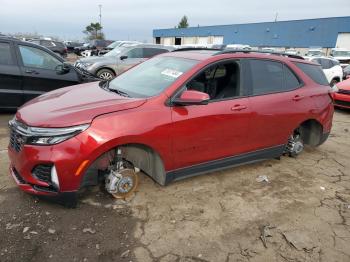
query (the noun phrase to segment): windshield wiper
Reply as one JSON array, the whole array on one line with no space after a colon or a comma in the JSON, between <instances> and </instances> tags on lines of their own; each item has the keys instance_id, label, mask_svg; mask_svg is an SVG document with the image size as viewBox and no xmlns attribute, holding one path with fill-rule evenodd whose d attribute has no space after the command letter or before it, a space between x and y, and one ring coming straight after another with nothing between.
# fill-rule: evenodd
<instances>
[{"instance_id":1,"label":"windshield wiper","mask_svg":"<svg viewBox=\"0 0 350 262\"><path fill-rule=\"evenodd\" d=\"M114 88L109 88L109 84L111 80L104 80L106 81L101 81L100 83L100 87L108 91L114 92L118 94L119 95L126 97L131 97L127 92Z\"/></svg>"}]
</instances>

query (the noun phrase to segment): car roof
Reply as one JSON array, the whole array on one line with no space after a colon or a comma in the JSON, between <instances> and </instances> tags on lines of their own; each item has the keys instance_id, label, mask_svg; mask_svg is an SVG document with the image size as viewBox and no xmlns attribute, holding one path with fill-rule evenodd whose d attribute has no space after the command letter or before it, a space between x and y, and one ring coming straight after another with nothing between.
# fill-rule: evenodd
<instances>
[{"instance_id":1,"label":"car roof","mask_svg":"<svg viewBox=\"0 0 350 262\"><path fill-rule=\"evenodd\" d=\"M257 51L245 51L247 50L238 51L232 50L235 52L220 53L224 50L191 50L185 51L177 50L173 52L162 54L162 56L167 56L178 57L196 60L203 61L214 57L221 58L248 58L267 59L271 59L281 61L285 61L298 62L310 64L316 64L313 62L309 61L299 58L288 57L281 55L268 53L264 53Z\"/></svg>"}]
</instances>

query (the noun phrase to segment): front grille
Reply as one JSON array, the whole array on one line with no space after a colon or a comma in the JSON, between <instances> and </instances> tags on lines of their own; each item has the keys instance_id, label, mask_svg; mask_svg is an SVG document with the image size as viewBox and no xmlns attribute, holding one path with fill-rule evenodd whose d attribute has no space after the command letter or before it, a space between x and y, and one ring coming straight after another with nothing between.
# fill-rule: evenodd
<instances>
[{"instance_id":1,"label":"front grille","mask_svg":"<svg viewBox=\"0 0 350 262\"><path fill-rule=\"evenodd\" d=\"M22 148L22 147L26 140L26 138L15 130L14 128L10 128L10 145L15 151L19 152Z\"/></svg>"},{"instance_id":2,"label":"front grille","mask_svg":"<svg viewBox=\"0 0 350 262\"><path fill-rule=\"evenodd\" d=\"M39 180L44 182L51 183L51 170L53 165L51 164L42 164L35 166L32 171L32 175Z\"/></svg>"},{"instance_id":3,"label":"front grille","mask_svg":"<svg viewBox=\"0 0 350 262\"><path fill-rule=\"evenodd\" d=\"M334 104L336 105L350 107L350 102L339 100L334 100Z\"/></svg>"},{"instance_id":4,"label":"front grille","mask_svg":"<svg viewBox=\"0 0 350 262\"><path fill-rule=\"evenodd\" d=\"M26 184L26 182L18 172L15 168L12 168L12 171L14 175L20 184Z\"/></svg>"},{"instance_id":5,"label":"front grille","mask_svg":"<svg viewBox=\"0 0 350 262\"><path fill-rule=\"evenodd\" d=\"M345 94L350 95L350 90L340 89L339 89L338 93L341 94Z\"/></svg>"}]
</instances>

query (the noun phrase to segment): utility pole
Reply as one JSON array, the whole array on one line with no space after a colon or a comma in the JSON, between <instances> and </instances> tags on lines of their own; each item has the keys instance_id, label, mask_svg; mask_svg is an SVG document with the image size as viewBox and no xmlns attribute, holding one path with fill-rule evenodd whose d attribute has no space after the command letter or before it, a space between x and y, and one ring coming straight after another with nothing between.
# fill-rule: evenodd
<instances>
[{"instance_id":1,"label":"utility pole","mask_svg":"<svg viewBox=\"0 0 350 262\"><path fill-rule=\"evenodd\" d=\"M99 9L99 22L100 26L102 29L102 4L100 4L98 5ZM101 28L100 30L100 36L102 36L102 30Z\"/></svg>"},{"instance_id":2,"label":"utility pole","mask_svg":"<svg viewBox=\"0 0 350 262\"><path fill-rule=\"evenodd\" d=\"M276 12L275 19L275 21L273 22L277 22L278 16L278 12Z\"/></svg>"},{"instance_id":3,"label":"utility pole","mask_svg":"<svg viewBox=\"0 0 350 262\"><path fill-rule=\"evenodd\" d=\"M99 22L102 27L102 4L97 5L99 6Z\"/></svg>"}]
</instances>

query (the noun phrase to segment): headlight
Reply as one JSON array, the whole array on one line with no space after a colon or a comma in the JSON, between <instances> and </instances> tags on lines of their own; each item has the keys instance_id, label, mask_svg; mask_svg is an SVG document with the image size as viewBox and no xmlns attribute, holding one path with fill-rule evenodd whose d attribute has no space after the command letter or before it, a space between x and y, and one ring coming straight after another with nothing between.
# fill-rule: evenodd
<instances>
[{"instance_id":1,"label":"headlight","mask_svg":"<svg viewBox=\"0 0 350 262\"><path fill-rule=\"evenodd\" d=\"M89 126L89 124L85 124L83 125L76 126L65 128L46 128L28 127L26 137L26 144L43 145L52 145L60 143L75 136L80 133L86 130Z\"/></svg>"}]
</instances>

